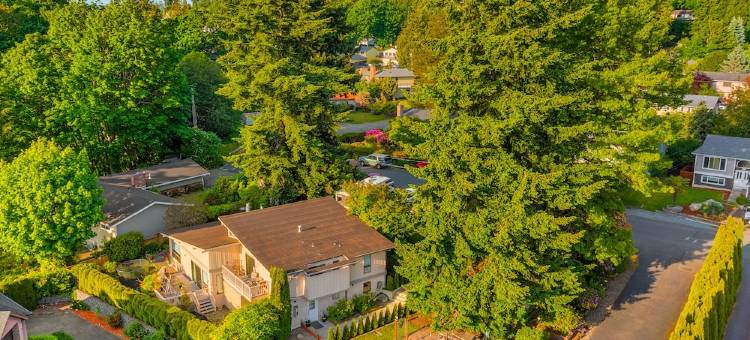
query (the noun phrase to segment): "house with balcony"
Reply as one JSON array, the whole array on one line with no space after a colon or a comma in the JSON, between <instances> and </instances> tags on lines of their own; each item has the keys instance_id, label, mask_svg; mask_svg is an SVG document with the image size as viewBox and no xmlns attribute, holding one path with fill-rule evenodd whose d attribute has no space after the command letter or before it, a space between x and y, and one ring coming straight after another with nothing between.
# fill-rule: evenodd
<instances>
[{"instance_id":1,"label":"house with balcony","mask_svg":"<svg viewBox=\"0 0 750 340\"><path fill-rule=\"evenodd\" d=\"M748 188L750 188L750 138L746 138L715 135L707 135L703 144L693 152L695 159L693 181L692 186L732 192L735 196L741 194L748 196Z\"/></svg>"},{"instance_id":2,"label":"house with balcony","mask_svg":"<svg viewBox=\"0 0 750 340\"><path fill-rule=\"evenodd\" d=\"M286 271L290 286L293 328L298 327L307 320L316 321L322 318L328 306L339 300L370 292L376 294L384 289L386 274L386 252L394 247L393 243L355 217L348 215L347 210L332 198L326 197L219 217L218 222L175 230L164 234L170 241L170 258L173 265L165 269L162 288L156 295L168 303L176 303L176 295L189 294L199 312L209 312L220 306L235 309L269 295L271 286L270 268L276 267Z\"/></svg>"}]
</instances>

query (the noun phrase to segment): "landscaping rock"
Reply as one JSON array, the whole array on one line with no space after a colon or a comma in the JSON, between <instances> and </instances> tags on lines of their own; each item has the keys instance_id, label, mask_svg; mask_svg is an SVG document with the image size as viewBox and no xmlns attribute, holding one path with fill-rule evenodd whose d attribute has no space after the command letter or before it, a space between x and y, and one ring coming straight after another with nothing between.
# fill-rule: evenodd
<instances>
[{"instance_id":1,"label":"landscaping rock","mask_svg":"<svg viewBox=\"0 0 750 340\"><path fill-rule=\"evenodd\" d=\"M681 206L674 206L666 208L671 212L675 213L679 213L683 211L683 207Z\"/></svg>"},{"instance_id":2,"label":"landscaping rock","mask_svg":"<svg viewBox=\"0 0 750 340\"><path fill-rule=\"evenodd\" d=\"M691 203L688 208L690 209L688 210L695 212L701 209L701 208L703 204L701 203Z\"/></svg>"}]
</instances>

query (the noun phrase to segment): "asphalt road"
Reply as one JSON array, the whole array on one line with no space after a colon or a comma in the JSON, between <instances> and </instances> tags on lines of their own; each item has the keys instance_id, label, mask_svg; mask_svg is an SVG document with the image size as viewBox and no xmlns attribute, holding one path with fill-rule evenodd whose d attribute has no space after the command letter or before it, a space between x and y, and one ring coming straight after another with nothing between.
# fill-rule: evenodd
<instances>
[{"instance_id":1,"label":"asphalt road","mask_svg":"<svg viewBox=\"0 0 750 340\"><path fill-rule=\"evenodd\" d=\"M742 282L738 292L737 300L733 311L727 324L725 336L725 340L750 340L750 314L750 230L745 229L744 236L743 259L743 265Z\"/></svg>"},{"instance_id":2,"label":"asphalt road","mask_svg":"<svg viewBox=\"0 0 750 340\"><path fill-rule=\"evenodd\" d=\"M355 123L341 123L337 131L337 135L343 135L348 133L363 132L373 129L387 130L390 124L390 120L381 120L383 121L378 121L367 123L353 124Z\"/></svg>"},{"instance_id":3,"label":"asphalt road","mask_svg":"<svg viewBox=\"0 0 750 340\"><path fill-rule=\"evenodd\" d=\"M708 251L715 232L710 226L681 217L665 213L656 213L639 210L629 210L627 219L633 226L633 239L639 250L639 264L636 271L615 303L609 316L589 334L589 340L628 340L632 339L645 340L663 340L667 338L680 313L688 294L693 277L700 267Z\"/></svg>"},{"instance_id":4,"label":"asphalt road","mask_svg":"<svg viewBox=\"0 0 750 340\"><path fill-rule=\"evenodd\" d=\"M410 185L421 185L426 181L415 177L409 172L402 168L394 167L390 167L381 169L377 169L370 167L358 167L358 170L368 175L372 175L376 174L388 177L392 179L395 187L400 188L406 188Z\"/></svg>"},{"instance_id":5,"label":"asphalt road","mask_svg":"<svg viewBox=\"0 0 750 340\"><path fill-rule=\"evenodd\" d=\"M117 340L119 338L104 330L90 323L77 315L72 311L68 309L64 310L60 308L52 306L48 306L33 311L33 314L27 322L27 326L29 335L40 335L49 334L54 332L61 331L71 336L77 340Z\"/></svg>"}]
</instances>

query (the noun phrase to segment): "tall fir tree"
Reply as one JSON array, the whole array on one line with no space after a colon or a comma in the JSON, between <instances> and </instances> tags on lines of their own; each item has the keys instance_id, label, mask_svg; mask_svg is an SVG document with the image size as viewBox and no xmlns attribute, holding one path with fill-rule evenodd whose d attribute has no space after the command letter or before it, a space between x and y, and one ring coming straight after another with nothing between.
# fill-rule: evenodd
<instances>
[{"instance_id":1,"label":"tall fir tree","mask_svg":"<svg viewBox=\"0 0 750 340\"><path fill-rule=\"evenodd\" d=\"M352 177L344 161L337 158L338 144L335 136L336 116L329 100L332 95L345 90L354 76L343 71L344 54L349 48L344 39L346 34L342 24L344 9L342 3L337 1L292 1L223 0L212 3L210 24L220 29L227 38L225 46L228 52L218 60L227 70L228 81L218 92L233 100L237 110L261 112L253 125L244 129L241 134L244 151L232 159L249 178L276 193L278 202L314 197L331 192L344 180Z\"/></svg>"},{"instance_id":2,"label":"tall fir tree","mask_svg":"<svg viewBox=\"0 0 750 340\"><path fill-rule=\"evenodd\" d=\"M649 168L663 166L656 149L664 131L657 123L653 106L674 102L679 86L683 86L674 59L660 48L667 39L670 7L660 1L573 1L505 2L476 0L438 3L447 13L449 34L432 46L443 58L429 76L434 84L425 87L424 94L431 98L436 108L429 123L406 120L399 123L391 134L413 156L429 158L430 166L414 172L427 182L418 188L412 210L420 241L397 245L401 261L397 271L409 280L410 307L433 316L437 328L477 330L498 338L511 337L518 328L532 321L565 332L578 325L578 298L605 280L601 274L622 266L634 250L617 192L625 185L644 191L657 184L648 175Z\"/></svg>"}]
</instances>

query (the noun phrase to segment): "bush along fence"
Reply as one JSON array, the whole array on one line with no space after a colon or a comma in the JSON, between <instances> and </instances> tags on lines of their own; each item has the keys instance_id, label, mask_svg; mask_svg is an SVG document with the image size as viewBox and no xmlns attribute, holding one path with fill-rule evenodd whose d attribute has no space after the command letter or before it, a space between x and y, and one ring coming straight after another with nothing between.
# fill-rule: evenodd
<instances>
[{"instance_id":1,"label":"bush along fence","mask_svg":"<svg viewBox=\"0 0 750 340\"><path fill-rule=\"evenodd\" d=\"M395 318L404 319L407 315L407 310L403 304L398 304L390 308L384 308L379 311L362 316L350 322L346 322L342 324L338 324L334 327L329 328L327 336L327 340L348 340L394 322Z\"/></svg>"},{"instance_id":2,"label":"bush along fence","mask_svg":"<svg viewBox=\"0 0 750 340\"><path fill-rule=\"evenodd\" d=\"M731 313L736 299L736 293L741 281L742 248L744 224L739 218L729 218L718 230L714 239L713 245L703 265L694 278L687 301L675 326L669 338L670 340L695 339L715 340L723 339L726 324Z\"/></svg>"},{"instance_id":3,"label":"bush along fence","mask_svg":"<svg viewBox=\"0 0 750 340\"><path fill-rule=\"evenodd\" d=\"M93 264L80 264L73 267L71 271L78 281L78 288L87 293L96 296L115 307L157 329L162 330L169 336L181 340L197 340L210 339L216 328L214 324L206 321L200 320L190 313L143 294L125 286L115 279L101 272Z\"/></svg>"}]
</instances>

